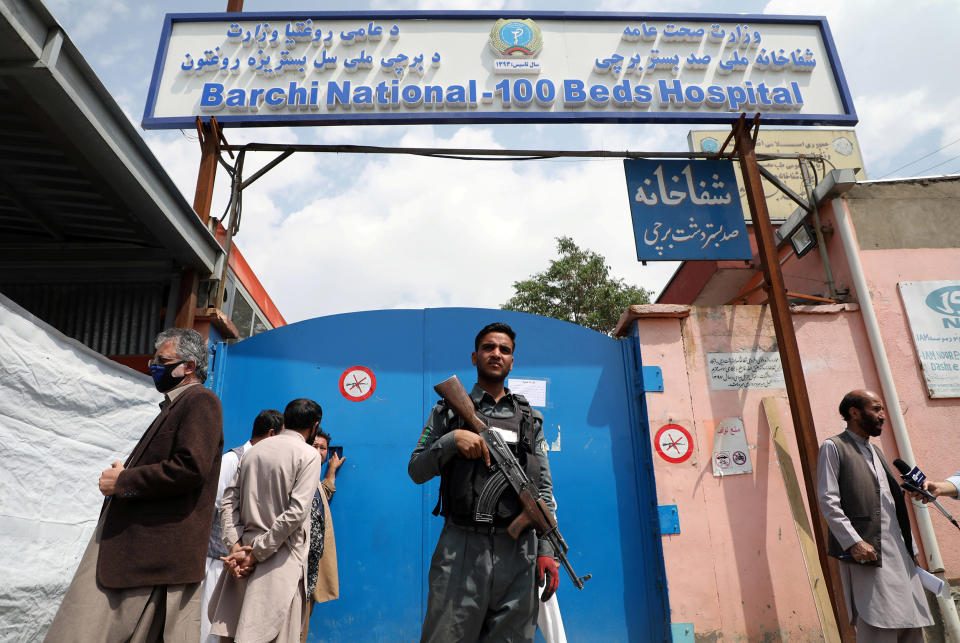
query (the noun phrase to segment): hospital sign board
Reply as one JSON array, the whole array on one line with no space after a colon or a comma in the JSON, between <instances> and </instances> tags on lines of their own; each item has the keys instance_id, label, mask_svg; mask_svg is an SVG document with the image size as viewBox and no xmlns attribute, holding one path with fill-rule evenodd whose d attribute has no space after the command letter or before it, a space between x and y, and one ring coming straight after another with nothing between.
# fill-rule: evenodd
<instances>
[{"instance_id":1,"label":"hospital sign board","mask_svg":"<svg viewBox=\"0 0 960 643\"><path fill-rule=\"evenodd\" d=\"M749 260L752 256L732 162L727 160L691 160L625 159L624 164L629 202L633 224L638 260Z\"/></svg>"},{"instance_id":2,"label":"hospital sign board","mask_svg":"<svg viewBox=\"0 0 960 643\"><path fill-rule=\"evenodd\" d=\"M395 11L373 12L167 14L164 23L143 120L144 128L191 128L196 117L215 115L220 123L244 126L344 124L599 122L730 123L742 112L759 112L767 124L793 125L856 124L857 118L827 22L821 17L728 14Z\"/></svg>"}]
</instances>

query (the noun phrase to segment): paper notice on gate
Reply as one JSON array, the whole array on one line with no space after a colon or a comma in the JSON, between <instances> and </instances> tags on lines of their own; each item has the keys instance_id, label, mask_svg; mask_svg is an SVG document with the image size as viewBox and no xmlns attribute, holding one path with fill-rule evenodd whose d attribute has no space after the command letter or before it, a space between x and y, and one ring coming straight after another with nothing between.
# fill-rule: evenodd
<instances>
[{"instance_id":1,"label":"paper notice on gate","mask_svg":"<svg viewBox=\"0 0 960 643\"><path fill-rule=\"evenodd\" d=\"M513 394L522 394L533 407L546 407L547 387L547 380L543 379L532 379L508 378L507 386Z\"/></svg>"},{"instance_id":2,"label":"paper notice on gate","mask_svg":"<svg viewBox=\"0 0 960 643\"><path fill-rule=\"evenodd\" d=\"M737 474L752 473L752 465L744 431L742 418L726 418L719 422L715 431L713 445L713 476L719 477Z\"/></svg>"}]
</instances>

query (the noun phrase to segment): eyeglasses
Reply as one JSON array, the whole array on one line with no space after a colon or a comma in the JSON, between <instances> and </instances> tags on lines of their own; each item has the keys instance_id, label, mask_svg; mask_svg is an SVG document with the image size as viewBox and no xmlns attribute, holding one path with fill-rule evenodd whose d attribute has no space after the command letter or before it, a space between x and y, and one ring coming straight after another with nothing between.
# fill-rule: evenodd
<instances>
[{"instance_id":1,"label":"eyeglasses","mask_svg":"<svg viewBox=\"0 0 960 643\"><path fill-rule=\"evenodd\" d=\"M178 366L187 360L180 360L179 362L175 362L176 358L177 357L171 358L161 356L154 359L150 359L147 364L148 368L156 366L165 366L169 365Z\"/></svg>"}]
</instances>

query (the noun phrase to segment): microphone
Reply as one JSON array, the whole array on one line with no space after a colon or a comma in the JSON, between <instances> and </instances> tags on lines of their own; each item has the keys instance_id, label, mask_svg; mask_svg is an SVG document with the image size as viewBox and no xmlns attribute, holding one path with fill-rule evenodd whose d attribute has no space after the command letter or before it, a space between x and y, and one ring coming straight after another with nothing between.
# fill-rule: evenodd
<instances>
[{"instance_id":1,"label":"microphone","mask_svg":"<svg viewBox=\"0 0 960 643\"><path fill-rule=\"evenodd\" d=\"M925 474L916 467L911 467L902 460L898 458L892 462L901 474L901 478L904 482L899 486L909 491L921 494L925 498L930 501L935 501L935 497L921 487L926 479Z\"/></svg>"},{"instance_id":2,"label":"microphone","mask_svg":"<svg viewBox=\"0 0 960 643\"><path fill-rule=\"evenodd\" d=\"M894 459L893 464L901 474L901 478L904 482L899 486L908 491L918 493L923 497L934 504L943 515L955 526L960 530L960 526L950 513L945 510L932 494L922 488L922 486L926 479L926 476L917 466L911 467L901 459Z\"/></svg>"}]
</instances>

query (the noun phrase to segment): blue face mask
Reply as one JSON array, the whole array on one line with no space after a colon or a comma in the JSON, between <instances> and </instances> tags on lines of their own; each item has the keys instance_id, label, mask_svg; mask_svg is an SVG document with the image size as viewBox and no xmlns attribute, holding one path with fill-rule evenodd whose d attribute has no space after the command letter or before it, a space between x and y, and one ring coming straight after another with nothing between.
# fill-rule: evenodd
<instances>
[{"instance_id":1,"label":"blue face mask","mask_svg":"<svg viewBox=\"0 0 960 643\"><path fill-rule=\"evenodd\" d=\"M156 389L161 393L165 393L176 387L183 380L185 376L174 377L172 371L185 362L183 361L173 363L164 365L153 365L149 367L149 371L154 381Z\"/></svg>"}]
</instances>

